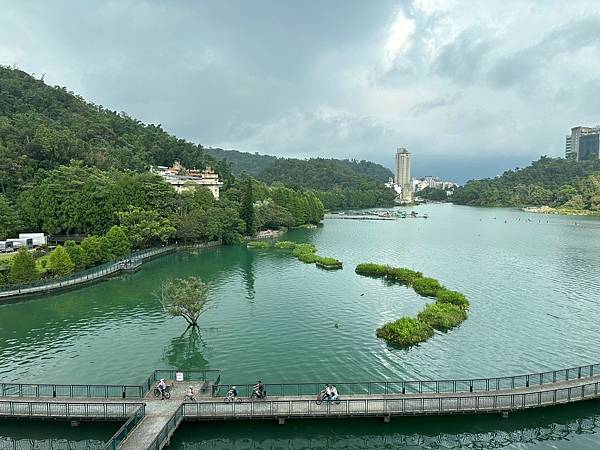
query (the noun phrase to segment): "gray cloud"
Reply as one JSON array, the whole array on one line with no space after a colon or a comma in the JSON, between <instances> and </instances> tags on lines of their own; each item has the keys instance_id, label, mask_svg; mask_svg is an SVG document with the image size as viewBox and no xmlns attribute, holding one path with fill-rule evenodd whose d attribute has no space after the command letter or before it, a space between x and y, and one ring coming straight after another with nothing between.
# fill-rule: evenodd
<instances>
[{"instance_id":1,"label":"gray cloud","mask_svg":"<svg viewBox=\"0 0 600 450\"><path fill-rule=\"evenodd\" d=\"M438 75L449 78L461 85L471 83L478 78L483 73L485 60L488 54L495 44L494 40L488 37L489 30L482 29L478 27L465 30L458 35L455 40L443 47L433 64L433 71Z\"/></svg>"},{"instance_id":2,"label":"gray cloud","mask_svg":"<svg viewBox=\"0 0 600 450\"><path fill-rule=\"evenodd\" d=\"M431 111L435 109L451 105L455 103L460 100L461 96L458 92L454 94L446 94L435 98L431 100L418 103L414 105L410 108L410 112L415 115L420 115Z\"/></svg>"},{"instance_id":3,"label":"gray cloud","mask_svg":"<svg viewBox=\"0 0 600 450\"><path fill-rule=\"evenodd\" d=\"M146 122L158 123L176 135L206 145L283 155L366 158L392 166L394 149L401 144L413 152L416 174L436 173L459 180L498 171L536 158L539 154L561 155L564 133L575 124L598 123L600 65L600 16L588 12L597 10L596 0L573 0L566 11L561 1L539 3L533 0L446 1L386 0L375 2L318 1L282 2L277 0L177 1L129 0L58 0L50 2L0 0L0 64L17 65L28 72L45 73L47 83L64 85L91 101L129 114ZM586 11L587 16L576 16L576 11Z\"/></svg>"}]
</instances>

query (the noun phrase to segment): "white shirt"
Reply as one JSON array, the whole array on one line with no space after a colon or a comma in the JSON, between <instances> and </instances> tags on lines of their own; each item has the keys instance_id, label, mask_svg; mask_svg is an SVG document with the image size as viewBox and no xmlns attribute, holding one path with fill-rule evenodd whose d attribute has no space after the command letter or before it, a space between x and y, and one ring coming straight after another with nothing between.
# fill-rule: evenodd
<instances>
[{"instance_id":1,"label":"white shirt","mask_svg":"<svg viewBox=\"0 0 600 450\"><path fill-rule=\"evenodd\" d=\"M332 387L331 390L332 397L333 396L337 396L338 394L337 389L336 387Z\"/></svg>"},{"instance_id":2,"label":"white shirt","mask_svg":"<svg viewBox=\"0 0 600 450\"><path fill-rule=\"evenodd\" d=\"M331 389L328 385L326 388L326 395L329 395L330 397L331 393Z\"/></svg>"}]
</instances>

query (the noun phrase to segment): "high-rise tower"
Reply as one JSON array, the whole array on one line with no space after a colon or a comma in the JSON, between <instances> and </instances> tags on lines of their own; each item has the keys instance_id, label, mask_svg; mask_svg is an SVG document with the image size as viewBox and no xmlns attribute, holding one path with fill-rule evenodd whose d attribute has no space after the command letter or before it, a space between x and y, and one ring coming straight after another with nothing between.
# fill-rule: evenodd
<instances>
[{"instance_id":1,"label":"high-rise tower","mask_svg":"<svg viewBox=\"0 0 600 450\"><path fill-rule=\"evenodd\" d=\"M397 150L395 157L395 177L396 185L401 188L401 199L406 202L412 202L411 166L410 153L405 148L399 147Z\"/></svg>"}]
</instances>

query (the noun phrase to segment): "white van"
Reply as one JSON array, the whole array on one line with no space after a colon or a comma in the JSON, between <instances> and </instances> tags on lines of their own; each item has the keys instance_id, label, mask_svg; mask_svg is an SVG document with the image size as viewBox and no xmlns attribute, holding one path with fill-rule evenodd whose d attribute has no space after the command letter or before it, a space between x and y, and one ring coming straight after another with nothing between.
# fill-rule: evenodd
<instances>
[{"instance_id":1,"label":"white van","mask_svg":"<svg viewBox=\"0 0 600 450\"><path fill-rule=\"evenodd\" d=\"M47 244L47 236L43 233L20 233L19 235L19 239L27 239L29 238L33 240L33 246L36 247L42 246Z\"/></svg>"},{"instance_id":2,"label":"white van","mask_svg":"<svg viewBox=\"0 0 600 450\"><path fill-rule=\"evenodd\" d=\"M15 251L11 242L4 241L0 241L0 253L9 253Z\"/></svg>"},{"instance_id":3,"label":"white van","mask_svg":"<svg viewBox=\"0 0 600 450\"><path fill-rule=\"evenodd\" d=\"M14 239L8 239L7 238L6 243L11 243L14 249L18 249L22 247L27 247L25 248L32 249L33 247L33 239L31 238L26 238L22 239L16 238L12 238Z\"/></svg>"}]
</instances>

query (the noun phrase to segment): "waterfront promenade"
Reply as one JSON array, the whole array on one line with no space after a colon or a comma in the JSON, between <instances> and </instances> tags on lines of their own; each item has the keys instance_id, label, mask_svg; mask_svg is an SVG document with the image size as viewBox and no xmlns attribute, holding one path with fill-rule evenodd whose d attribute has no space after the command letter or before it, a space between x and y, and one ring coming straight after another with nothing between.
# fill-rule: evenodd
<instances>
[{"instance_id":1,"label":"waterfront promenade","mask_svg":"<svg viewBox=\"0 0 600 450\"><path fill-rule=\"evenodd\" d=\"M222 399L231 385L220 385L220 372L216 370L184 371L182 382L172 382L172 399L162 401L154 397L152 391L157 380L161 378L176 379L176 372L172 370L156 370L140 385L76 385L32 385L5 383L0 384L0 417L61 418L76 422L82 420L128 420L106 445L105 449L160 449L168 444L172 435L183 420L236 420L271 419L283 424L288 419L323 418L380 417L389 422L393 416L438 415L485 413L496 413L506 416L512 411L552 406L600 398L600 364L547 372L497 378L454 380L391 381L348 383L336 383L341 397L339 403L325 402L317 405L316 395L322 386L320 383L266 384L268 398L264 400L251 400L246 397L251 388L249 384L240 386L241 401L227 403ZM197 393L197 401L186 401L185 392L190 384Z\"/></svg>"},{"instance_id":2,"label":"waterfront promenade","mask_svg":"<svg viewBox=\"0 0 600 450\"><path fill-rule=\"evenodd\" d=\"M171 245L158 247L135 252L120 260L107 263L67 277L57 279L41 280L37 282L15 287L0 288L0 304L4 301L13 301L18 298L44 295L80 287L117 275L122 272L126 272L130 271L131 267L139 268L142 263L151 259L177 251L179 249L191 248L192 249L210 247L220 245L220 240L206 243L187 246L185 245ZM130 260L130 264L125 262Z\"/></svg>"}]
</instances>

